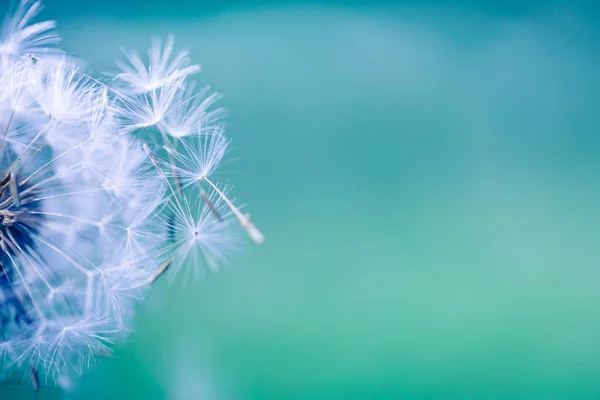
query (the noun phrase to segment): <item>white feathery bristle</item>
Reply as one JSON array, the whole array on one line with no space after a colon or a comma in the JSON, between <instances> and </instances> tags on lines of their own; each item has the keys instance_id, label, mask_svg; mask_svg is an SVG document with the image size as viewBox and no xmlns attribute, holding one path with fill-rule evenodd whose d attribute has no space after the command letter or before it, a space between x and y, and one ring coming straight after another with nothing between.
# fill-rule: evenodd
<instances>
[{"instance_id":1,"label":"white feathery bristle","mask_svg":"<svg viewBox=\"0 0 600 400\"><path fill-rule=\"evenodd\" d=\"M185 78L200 71L200 66L191 64L188 51L183 51L173 54L174 37L169 34L163 48L161 39L155 38L152 41L152 45L148 52L148 63L147 67L137 52L128 52L123 50L127 57L129 64L118 61L117 66L121 69L121 73L116 75L116 79L119 83L123 84L128 91L135 94L154 91L165 86L176 84L181 87L181 79Z\"/></svg>"},{"instance_id":2,"label":"white feathery bristle","mask_svg":"<svg viewBox=\"0 0 600 400\"><path fill-rule=\"evenodd\" d=\"M55 25L55 21L45 21L32 24L32 20L38 15L42 8L42 1L32 0L21 0L16 9L5 20L0 38L0 55L20 56L24 56L28 54L49 54L61 52L53 47L60 41L59 37L54 31Z\"/></svg>"},{"instance_id":3,"label":"white feathery bristle","mask_svg":"<svg viewBox=\"0 0 600 400\"><path fill-rule=\"evenodd\" d=\"M225 109L222 108L210 109L222 96L218 93L210 92L210 87L206 86L198 92L195 91L195 83L191 82L176 93L174 101L174 107L167 112L159 125L167 134L175 138L179 138L194 135L202 134L213 128L226 114Z\"/></svg>"}]
</instances>

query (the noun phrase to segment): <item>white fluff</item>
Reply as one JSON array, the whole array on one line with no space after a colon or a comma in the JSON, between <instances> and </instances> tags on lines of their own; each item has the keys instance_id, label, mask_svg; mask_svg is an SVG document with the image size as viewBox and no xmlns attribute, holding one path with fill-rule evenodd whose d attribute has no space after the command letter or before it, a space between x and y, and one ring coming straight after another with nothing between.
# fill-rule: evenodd
<instances>
[{"instance_id":1,"label":"white fluff","mask_svg":"<svg viewBox=\"0 0 600 400\"><path fill-rule=\"evenodd\" d=\"M216 125L224 111L210 108L219 96L205 89L194 94L195 85L185 80L200 69L190 62L187 52L175 52L173 38L169 36L164 47L155 39L146 65L135 52L128 55L129 64L123 64L112 86L92 78L54 46L59 42L52 21L32 23L42 6L38 1L23 0L6 20L0 38L0 367L0 379L17 370L30 378L34 388L75 372L80 374L97 355L109 355L112 344L131 328L134 305L163 273L175 277L179 271L194 277L206 269L216 270L241 248L240 234L245 228L253 241L262 242L262 235L236 207L212 176L222 162L229 142L222 128Z\"/></svg>"}]
</instances>

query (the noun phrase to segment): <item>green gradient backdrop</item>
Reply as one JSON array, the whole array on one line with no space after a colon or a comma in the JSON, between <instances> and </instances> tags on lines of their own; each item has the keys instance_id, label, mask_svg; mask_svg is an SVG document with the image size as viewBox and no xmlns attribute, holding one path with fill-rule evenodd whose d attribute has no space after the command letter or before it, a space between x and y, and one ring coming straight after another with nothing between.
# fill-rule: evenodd
<instances>
[{"instance_id":1,"label":"green gradient backdrop","mask_svg":"<svg viewBox=\"0 0 600 400\"><path fill-rule=\"evenodd\" d=\"M58 19L65 47L85 59L97 73L112 67L122 45L144 51L152 35L176 34L176 43L191 50L193 58L204 66L199 80L224 93L237 160L226 167L228 177L268 239L262 247L254 247L233 267L186 286L158 287L137 319L136 331L113 359L99 361L69 398L96 399L165 398L164 390L196 367L211 392L209 399L257 399L600 398L600 238L599 35L595 10L565 2L501 2L483 7L474 2L413 3L409 5L324 2L318 5L266 3L168 1L77 4L49 0L45 16ZM0 388L0 398L27 398L29 391ZM181 364L181 346L194 363ZM35 399L59 398L50 389Z\"/></svg>"}]
</instances>

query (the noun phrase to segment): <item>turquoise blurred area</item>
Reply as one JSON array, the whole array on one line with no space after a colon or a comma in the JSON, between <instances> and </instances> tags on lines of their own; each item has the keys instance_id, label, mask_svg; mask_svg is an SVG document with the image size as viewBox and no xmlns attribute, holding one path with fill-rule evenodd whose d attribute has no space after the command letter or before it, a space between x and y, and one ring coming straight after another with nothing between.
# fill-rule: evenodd
<instances>
[{"instance_id":1,"label":"turquoise blurred area","mask_svg":"<svg viewBox=\"0 0 600 400\"><path fill-rule=\"evenodd\" d=\"M177 45L188 49L203 69L197 81L225 94L221 104L229 109L228 128L235 149L221 176L235 184L234 192L266 235L264 246L249 246L245 254L228 267L197 282L164 282L147 298L130 339L108 360L98 360L67 398L98 399L165 399L169 386L188 384L178 378L196 370L208 392L197 399L591 399L600 397L600 177L599 94L600 31L594 2L543 1L343 2L243 2L141 1L75 2L47 1L45 16L57 20L64 47L86 61L97 75L111 69L122 54L119 46L144 52L152 36L175 34ZM0 388L11 398L60 398L50 390L33 397L25 390Z\"/></svg>"}]
</instances>

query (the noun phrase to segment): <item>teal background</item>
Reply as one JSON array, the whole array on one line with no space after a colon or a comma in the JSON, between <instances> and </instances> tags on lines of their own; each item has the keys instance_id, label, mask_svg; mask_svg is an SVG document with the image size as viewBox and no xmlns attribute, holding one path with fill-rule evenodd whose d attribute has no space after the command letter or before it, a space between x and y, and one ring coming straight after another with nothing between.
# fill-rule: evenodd
<instances>
[{"instance_id":1,"label":"teal background","mask_svg":"<svg viewBox=\"0 0 600 400\"><path fill-rule=\"evenodd\" d=\"M247 2L141 1L75 2L47 0L45 17L57 19L65 48L88 61L95 74L112 68L121 45L144 52L151 37L175 33L177 45L191 50L193 60L204 66L198 81L226 94L221 104L229 108L229 130L237 160L227 165L222 175L236 184L235 191L267 238L263 246L249 246L245 255L231 266L200 281L160 286L150 294L128 341L117 348L114 359L98 361L66 398L97 399L165 399L170 386L184 387L197 376L211 392L196 398L223 399L600 399L600 249L599 24L594 3L560 1L518 2L437 1L409 2ZM24 389L0 386L0 398L61 398L50 388L36 396Z\"/></svg>"}]
</instances>

